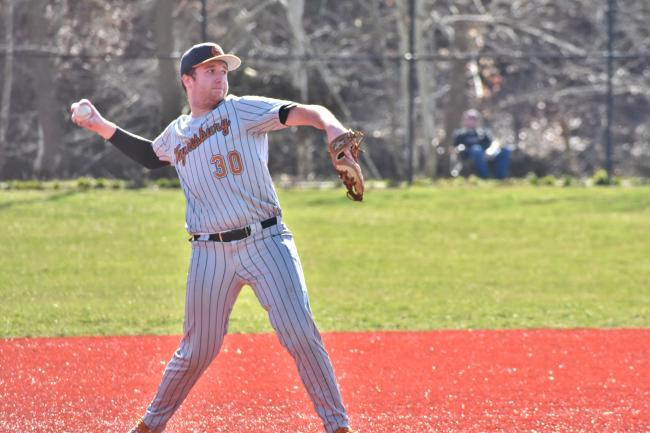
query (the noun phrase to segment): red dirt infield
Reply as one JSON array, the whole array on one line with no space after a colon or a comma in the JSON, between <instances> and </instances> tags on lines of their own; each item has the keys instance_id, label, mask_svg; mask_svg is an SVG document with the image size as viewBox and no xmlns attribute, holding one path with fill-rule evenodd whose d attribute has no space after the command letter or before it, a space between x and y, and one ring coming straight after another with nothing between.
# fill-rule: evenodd
<instances>
[{"instance_id":1,"label":"red dirt infield","mask_svg":"<svg viewBox=\"0 0 650 433\"><path fill-rule=\"evenodd\" d=\"M397 332L375 333L331 333L324 336L353 425L360 433L427 432L650 432L650 329L571 330ZM137 337L28 338L0 340L0 433L40 432L126 432L140 416L156 390L161 374L177 345L179 336L147 336ZM230 433L319 432L323 431L298 378L294 363L272 334L228 335L223 349L169 424L166 432L226 432Z\"/></svg>"}]
</instances>

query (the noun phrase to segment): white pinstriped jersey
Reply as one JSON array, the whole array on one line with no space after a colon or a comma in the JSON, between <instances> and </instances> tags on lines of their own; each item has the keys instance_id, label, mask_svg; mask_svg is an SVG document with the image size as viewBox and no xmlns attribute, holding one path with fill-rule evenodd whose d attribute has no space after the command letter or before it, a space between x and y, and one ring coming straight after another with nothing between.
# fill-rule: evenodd
<instances>
[{"instance_id":1,"label":"white pinstriped jersey","mask_svg":"<svg viewBox=\"0 0 650 433\"><path fill-rule=\"evenodd\" d=\"M192 234L209 234L242 227L281 214L280 204L268 168L268 141L267 132L287 128L279 119L279 109L292 102L256 96L239 97L228 95L213 111L196 118L183 114L175 120L153 141L152 146L158 158L173 165L177 171L186 200L186 230Z\"/></svg>"}]
</instances>

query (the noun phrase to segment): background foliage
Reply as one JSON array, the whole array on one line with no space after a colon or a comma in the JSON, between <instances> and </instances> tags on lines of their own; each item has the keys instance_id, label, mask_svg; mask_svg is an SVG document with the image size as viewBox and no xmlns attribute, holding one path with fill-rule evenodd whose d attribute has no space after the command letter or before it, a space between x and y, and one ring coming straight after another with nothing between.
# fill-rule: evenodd
<instances>
[{"instance_id":1,"label":"background foliage","mask_svg":"<svg viewBox=\"0 0 650 433\"><path fill-rule=\"evenodd\" d=\"M485 122L502 142L516 146L514 173L589 175L604 165L606 0L591 1L417 0L416 39L417 76L415 169L418 176L441 177L449 176L448 138L467 107L478 107L484 114ZM138 1L4 0L0 5L0 69L2 73L0 123L0 179L68 177L83 175L138 179L171 175L169 169L147 174L99 138L75 128L68 120L68 105L83 96L93 100L108 117L127 129L153 139L185 106L177 75L178 56L189 46L201 40L200 0L142 0ZM409 21L407 0L222 0L208 0L208 36L244 59L244 67L230 77L232 94L257 94L327 105L351 127L359 127L368 133L368 152L363 162L370 177L404 179L407 165L406 132L408 65L403 56L408 50ZM650 127L648 105L650 82L650 4L643 0L617 1L616 32L614 162L618 175L647 176L650 169ZM271 171L303 179L332 176L321 135L313 131L282 132L272 135Z\"/></svg>"}]
</instances>

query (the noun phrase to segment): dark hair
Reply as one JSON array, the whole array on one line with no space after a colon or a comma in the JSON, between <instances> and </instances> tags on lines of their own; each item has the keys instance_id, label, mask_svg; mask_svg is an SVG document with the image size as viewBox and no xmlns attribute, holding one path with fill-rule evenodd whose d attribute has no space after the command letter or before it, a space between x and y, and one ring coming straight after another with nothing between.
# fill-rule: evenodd
<instances>
[{"instance_id":1,"label":"dark hair","mask_svg":"<svg viewBox=\"0 0 650 433\"><path fill-rule=\"evenodd\" d=\"M196 75L196 70L193 68L186 74L183 75L188 75L195 79ZM187 95L187 90L181 78L181 84L184 91Z\"/></svg>"}]
</instances>

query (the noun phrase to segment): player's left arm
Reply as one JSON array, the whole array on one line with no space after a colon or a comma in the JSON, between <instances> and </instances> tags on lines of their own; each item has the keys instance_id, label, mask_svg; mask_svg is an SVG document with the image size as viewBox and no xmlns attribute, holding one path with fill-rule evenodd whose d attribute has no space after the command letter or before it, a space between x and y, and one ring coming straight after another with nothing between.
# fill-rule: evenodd
<instances>
[{"instance_id":1,"label":"player's left arm","mask_svg":"<svg viewBox=\"0 0 650 433\"><path fill-rule=\"evenodd\" d=\"M364 181L362 171L358 161L361 150L361 141L363 137L363 133L359 131L354 131L344 128L340 121L325 107L318 105L306 105L298 104L290 108L284 124L288 126L311 126L320 130L324 130L327 136L328 148L334 167L347 189L347 194L350 199L362 202L364 193Z\"/></svg>"},{"instance_id":2,"label":"player's left arm","mask_svg":"<svg viewBox=\"0 0 650 433\"><path fill-rule=\"evenodd\" d=\"M337 119L331 111L324 107L319 105L311 105L297 104L292 106L289 110L284 124L288 126L311 126L320 130L324 130L327 136L327 142L330 142L342 134L348 132L348 129L343 126L341 122Z\"/></svg>"}]
</instances>

